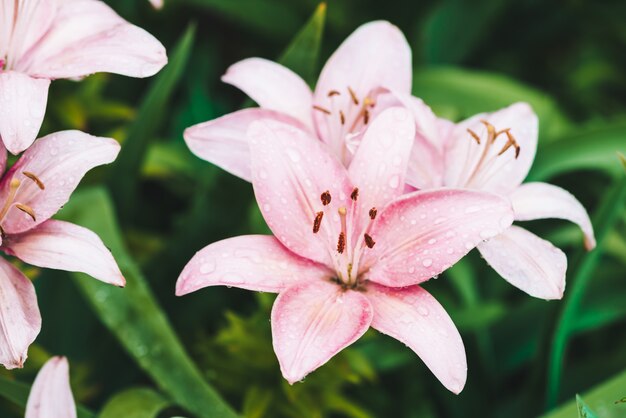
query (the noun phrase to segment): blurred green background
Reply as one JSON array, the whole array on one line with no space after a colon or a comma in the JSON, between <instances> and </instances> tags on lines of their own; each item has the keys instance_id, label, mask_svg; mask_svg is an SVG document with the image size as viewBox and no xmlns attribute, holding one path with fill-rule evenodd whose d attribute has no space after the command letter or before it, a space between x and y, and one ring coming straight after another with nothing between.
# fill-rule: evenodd
<instances>
[{"instance_id":1,"label":"blurred green background","mask_svg":"<svg viewBox=\"0 0 626 418\"><path fill-rule=\"evenodd\" d=\"M335 0L322 7L309 0L170 0L162 11L154 11L145 0L106 0L121 16L153 33L168 49L170 63L158 76L142 81L103 73L80 82L55 81L51 87L46 118L41 134L73 128L120 140L124 147L116 164L90 172L60 216L96 230L117 257L129 283L126 289L113 289L83 275L52 271L26 270L35 282L44 325L23 371L0 371L0 417L20 417L33 376L51 354L70 357L72 385L82 418L94 416L144 418L182 416L207 418L436 417L534 417L550 412L549 418L626 417L626 176L616 151L626 152L626 3L622 1L513 1L493 0L409 1ZM570 190L591 213L599 242L598 249L586 255L578 228L561 221L532 222L525 225L562 248L569 255L568 284L563 301L535 300L504 282L475 252L426 287L448 310L462 333L468 356L468 382L459 397L446 391L407 347L373 331L293 388L282 379L271 345L269 313L274 296L218 287L205 289L180 299L174 296L175 279L195 251L216 240L240 234L264 232L266 228L255 205L251 186L190 154L181 137L185 127L220 116L246 105L245 95L218 80L230 64L247 57L283 58L283 62L314 83L321 65L342 40L363 22L386 19L402 28L414 52L414 93L431 105L437 114L456 120L523 100L532 104L540 119L540 146L529 180L548 181ZM575 394L580 394L588 406L576 405Z\"/></svg>"}]
</instances>

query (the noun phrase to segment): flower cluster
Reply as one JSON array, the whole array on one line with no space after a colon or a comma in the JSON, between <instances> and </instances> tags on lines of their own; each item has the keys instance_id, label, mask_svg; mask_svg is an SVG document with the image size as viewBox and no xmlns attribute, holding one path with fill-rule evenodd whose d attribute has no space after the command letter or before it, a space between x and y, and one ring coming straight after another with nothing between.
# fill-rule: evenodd
<instances>
[{"instance_id":1,"label":"flower cluster","mask_svg":"<svg viewBox=\"0 0 626 418\"><path fill-rule=\"evenodd\" d=\"M414 351L448 390L458 394L463 388L467 372L465 352L460 335L444 309L420 284L446 270L475 247L503 278L532 296L548 299L562 298L567 260L558 247L511 223L542 218L563 218L580 225L588 250L595 246L592 227L585 209L569 192L545 183L522 183L535 157L539 123L529 104L517 103L494 113L477 115L457 124L437 117L423 101L411 95L411 51L401 31L387 22L371 22L357 29L332 55L324 67L313 92L300 77L279 64L260 58L247 59L231 66L222 79L244 91L261 107L241 110L192 127L185 132L185 140L194 154L252 183L257 202L273 236L254 235L235 237L211 244L193 256L177 280L176 293L181 296L208 286L223 285L278 294L271 313L273 344L283 375L291 384L300 380L364 334L370 327L399 340Z\"/></svg>"},{"instance_id":2,"label":"flower cluster","mask_svg":"<svg viewBox=\"0 0 626 418\"><path fill-rule=\"evenodd\" d=\"M36 140L45 112L50 81L59 78L79 79L95 72L109 72L135 77L148 77L159 71L167 62L164 46L144 30L125 21L103 2L98 0L0 0L0 212L0 251L35 266L87 273L97 279L118 286L124 286L125 280L110 252L95 233L78 225L50 219L68 200L81 179L90 169L114 161L120 149L118 142L110 138L95 137L79 131L66 131L54 133ZM41 320L33 283L6 258L0 258L0 363L7 368L23 367L28 348L40 331ZM67 362L54 359L42 371L33 391L41 394L52 389L62 396L53 401L73 404L72 397L61 394L66 388L46 381L64 367L67 375ZM13 154L22 154L12 166L7 169L7 150ZM28 416L42 416L37 410L42 406L29 403ZM71 416L62 411L59 416Z\"/></svg>"}]
</instances>

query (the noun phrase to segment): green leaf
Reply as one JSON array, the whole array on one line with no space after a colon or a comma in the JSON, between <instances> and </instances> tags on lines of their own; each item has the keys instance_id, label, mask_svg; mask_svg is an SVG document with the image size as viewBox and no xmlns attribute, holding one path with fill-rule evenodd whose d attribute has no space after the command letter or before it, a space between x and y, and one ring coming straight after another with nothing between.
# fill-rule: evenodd
<instances>
[{"instance_id":1,"label":"green leaf","mask_svg":"<svg viewBox=\"0 0 626 418\"><path fill-rule=\"evenodd\" d=\"M89 189L74 194L71 202L66 205L61 215L65 219L86 227L97 233L111 250L127 281L126 287L122 289L103 283L83 274L73 273L77 285L91 304L95 312L138 364L173 401L200 417L210 418L214 417L235 418L235 414L219 395L204 379L185 351L139 270L125 249L109 195L102 189Z\"/></svg>"},{"instance_id":2,"label":"green leaf","mask_svg":"<svg viewBox=\"0 0 626 418\"><path fill-rule=\"evenodd\" d=\"M136 118L130 126L120 154L110 168L109 186L118 211L124 219L128 216L135 204L134 197L141 168L150 143L154 138L165 117L171 96L183 74L193 44L195 33L195 25L188 28L175 47L169 59L169 63L159 74L152 83L138 110Z\"/></svg>"},{"instance_id":3,"label":"green leaf","mask_svg":"<svg viewBox=\"0 0 626 418\"><path fill-rule=\"evenodd\" d=\"M619 165L615 164L614 154L620 151L626 154L626 122L621 122L604 124L597 126L582 129L578 132L568 135L560 139L540 147L535 161L527 180L532 181L545 180L560 174L581 169L602 169L613 173L619 170Z\"/></svg>"},{"instance_id":4,"label":"green leaf","mask_svg":"<svg viewBox=\"0 0 626 418\"><path fill-rule=\"evenodd\" d=\"M183 0L187 3L202 7L214 12L242 27L252 30L256 34L268 36L275 39L283 39L295 31L300 20L292 7L288 7L280 1L272 0L239 0L235 1L231 0Z\"/></svg>"},{"instance_id":5,"label":"green leaf","mask_svg":"<svg viewBox=\"0 0 626 418\"><path fill-rule=\"evenodd\" d=\"M25 408L31 387L24 383L10 380L0 375L0 396L24 408ZM77 405L78 418L93 418L96 416L87 409L79 405Z\"/></svg>"},{"instance_id":6,"label":"green leaf","mask_svg":"<svg viewBox=\"0 0 626 418\"><path fill-rule=\"evenodd\" d=\"M553 100L543 93L535 89L500 74L476 71L450 67L437 67L418 71L414 74L413 87L413 93L430 105L437 114L452 119L457 120L471 116L478 113L494 111L518 101L528 102L539 116L541 137L553 137L560 134L567 128L568 122Z\"/></svg>"},{"instance_id":7,"label":"green leaf","mask_svg":"<svg viewBox=\"0 0 626 418\"><path fill-rule=\"evenodd\" d=\"M616 376L604 382L583 394L585 402L578 396L574 399L561 406L548 414L545 415L541 418L574 418L578 410L579 417L596 418L600 417L605 418L623 418L626 414L626 370Z\"/></svg>"},{"instance_id":8,"label":"green leaf","mask_svg":"<svg viewBox=\"0 0 626 418\"><path fill-rule=\"evenodd\" d=\"M129 418L156 418L161 411L171 405L170 401L166 399L160 394L149 388L132 388L117 394L108 401L99 415L99 418L116 418L120 417Z\"/></svg>"},{"instance_id":9,"label":"green leaf","mask_svg":"<svg viewBox=\"0 0 626 418\"><path fill-rule=\"evenodd\" d=\"M327 7L325 3L320 3L311 18L290 43L278 61L298 74L310 85L314 85L316 80L318 59L325 25Z\"/></svg>"},{"instance_id":10,"label":"green leaf","mask_svg":"<svg viewBox=\"0 0 626 418\"><path fill-rule=\"evenodd\" d=\"M598 266L602 255L606 237L620 219L626 205L626 175L621 175L609 192L605 196L600 207L594 215L593 223L598 246L592 251L579 257L580 262L575 264L568 281L568 290L562 303L562 307L557 320L548 359L547 394L547 403L548 407L554 406L558 399L565 353L569 339L576 326L577 319L579 315L580 306L594 272Z\"/></svg>"}]
</instances>

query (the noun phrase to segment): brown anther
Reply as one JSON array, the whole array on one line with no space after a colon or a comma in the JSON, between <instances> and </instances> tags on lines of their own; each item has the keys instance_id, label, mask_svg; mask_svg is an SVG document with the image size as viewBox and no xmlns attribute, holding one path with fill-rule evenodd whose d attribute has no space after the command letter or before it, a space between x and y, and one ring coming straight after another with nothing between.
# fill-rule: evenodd
<instances>
[{"instance_id":1,"label":"brown anther","mask_svg":"<svg viewBox=\"0 0 626 418\"><path fill-rule=\"evenodd\" d=\"M351 195L350 196L353 201L355 201L358 199L359 191L359 190L356 186L351 193Z\"/></svg>"},{"instance_id":2,"label":"brown anther","mask_svg":"<svg viewBox=\"0 0 626 418\"><path fill-rule=\"evenodd\" d=\"M480 144L480 138L475 132L468 128L467 131L473 138L476 142L479 146Z\"/></svg>"},{"instance_id":3,"label":"brown anther","mask_svg":"<svg viewBox=\"0 0 626 418\"><path fill-rule=\"evenodd\" d=\"M327 97L332 97L338 95L340 95L340 92L336 90L330 90L327 95L329 96Z\"/></svg>"},{"instance_id":4,"label":"brown anther","mask_svg":"<svg viewBox=\"0 0 626 418\"><path fill-rule=\"evenodd\" d=\"M29 215L33 220L34 221L36 221L36 218L34 210L28 206L18 203L14 206L18 209Z\"/></svg>"},{"instance_id":5,"label":"brown anther","mask_svg":"<svg viewBox=\"0 0 626 418\"><path fill-rule=\"evenodd\" d=\"M330 194L329 191L326 191L321 194L320 198L323 205L326 206L330 203L332 199Z\"/></svg>"},{"instance_id":6,"label":"brown anther","mask_svg":"<svg viewBox=\"0 0 626 418\"><path fill-rule=\"evenodd\" d=\"M342 231L339 235L337 246L337 251L340 255L341 254L344 252L345 248L345 235Z\"/></svg>"},{"instance_id":7,"label":"brown anther","mask_svg":"<svg viewBox=\"0 0 626 418\"><path fill-rule=\"evenodd\" d=\"M317 105L313 105L313 109L314 109L321 112L326 114L329 115L332 113L327 109Z\"/></svg>"},{"instance_id":8,"label":"brown anther","mask_svg":"<svg viewBox=\"0 0 626 418\"><path fill-rule=\"evenodd\" d=\"M371 249L372 248L373 248L376 243L373 239L369 234L365 233L364 236L364 240L367 247Z\"/></svg>"},{"instance_id":9,"label":"brown anther","mask_svg":"<svg viewBox=\"0 0 626 418\"><path fill-rule=\"evenodd\" d=\"M42 190L46 189L44 184L34 173L26 171L25 170L22 174L37 184L38 187Z\"/></svg>"},{"instance_id":10,"label":"brown anther","mask_svg":"<svg viewBox=\"0 0 626 418\"><path fill-rule=\"evenodd\" d=\"M496 132L495 128L492 124L485 120L480 120L480 121L487 129L488 138L491 142L495 141L496 136Z\"/></svg>"},{"instance_id":11,"label":"brown anther","mask_svg":"<svg viewBox=\"0 0 626 418\"><path fill-rule=\"evenodd\" d=\"M377 209L374 207L369 210L369 216L371 220L374 220L376 218L377 214Z\"/></svg>"},{"instance_id":12,"label":"brown anther","mask_svg":"<svg viewBox=\"0 0 626 418\"><path fill-rule=\"evenodd\" d=\"M501 131L506 134L507 138L507 142L498 154L498 156L501 155L507 151L510 147L514 147L515 153L515 158L517 159L519 155L521 148L513 136L508 129Z\"/></svg>"},{"instance_id":13,"label":"brown anther","mask_svg":"<svg viewBox=\"0 0 626 418\"><path fill-rule=\"evenodd\" d=\"M321 225L321 223L323 218L324 212L320 211L321 212L317 212L314 220L313 227L313 233L315 233L319 232Z\"/></svg>"},{"instance_id":14,"label":"brown anther","mask_svg":"<svg viewBox=\"0 0 626 418\"><path fill-rule=\"evenodd\" d=\"M365 110L364 108L363 113L364 124L367 125L369 121L369 112L366 108Z\"/></svg>"},{"instance_id":15,"label":"brown anther","mask_svg":"<svg viewBox=\"0 0 626 418\"><path fill-rule=\"evenodd\" d=\"M354 104L357 105L359 104L359 101L354 91L349 87L348 86L348 91Z\"/></svg>"},{"instance_id":16,"label":"brown anther","mask_svg":"<svg viewBox=\"0 0 626 418\"><path fill-rule=\"evenodd\" d=\"M340 110L339 113L340 121L342 125L345 125L346 120L345 115L343 112L343 111Z\"/></svg>"}]
</instances>

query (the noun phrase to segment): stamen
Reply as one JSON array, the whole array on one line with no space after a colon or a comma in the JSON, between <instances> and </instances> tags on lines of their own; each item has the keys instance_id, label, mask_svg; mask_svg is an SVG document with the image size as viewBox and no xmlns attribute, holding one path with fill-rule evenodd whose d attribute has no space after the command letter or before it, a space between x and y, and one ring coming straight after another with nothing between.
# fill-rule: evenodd
<instances>
[{"instance_id":1,"label":"stamen","mask_svg":"<svg viewBox=\"0 0 626 418\"><path fill-rule=\"evenodd\" d=\"M367 125L369 121L369 112L366 108L365 110L364 108L363 113L364 124Z\"/></svg>"},{"instance_id":2,"label":"stamen","mask_svg":"<svg viewBox=\"0 0 626 418\"><path fill-rule=\"evenodd\" d=\"M369 106L370 107L374 107L375 105L375 101L371 98L368 96L366 97L365 97L363 105L365 107Z\"/></svg>"},{"instance_id":3,"label":"stamen","mask_svg":"<svg viewBox=\"0 0 626 418\"><path fill-rule=\"evenodd\" d=\"M327 109L317 105L313 105L313 109L314 109L321 112L326 114L329 115L332 113Z\"/></svg>"},{"instance_id":4,"label":"stamen","mask_svg":"<svg viewBox=\"0 0 626 418\"><path fill-rule=\"evenodd\" d=\"M320 229L322 220L323 218L324 212L320 211L321 212L317 212L314 220L313 227L313 233L318 233Z\"/></svg>"},{"instance_id":5,"label":"stamen","mask_svg":"<svg viewBox=\"0 0 626 418\"><path fill-rule=\"evenodd\" d=\"M372 248L373 248L376 243L373 239L369 234L365 233L364 236L364 240L367 247L371 249Z\"/></svg>"},{"instance_id":6,"label":"stamen","mask_svg":"<svg viewBox=\"0 0 626 418\"><path fill-rule=\"evenodd\" d=\"M502 155L504 153L512 146L514 147L515 151L515 159L517 159L519 155L521 148L513 136L510 132L509 129L505 129L507 130L500 131L505 133L507 137L508 141L507 142L498 154L498 156Z\"/></svg>"},{"instance_id":7,"label":"stamen","mask_svg":"<svg viewBox=\"0 0 626 418\"><path fill-rule=\"evenodd\" d=\"M36 217L33 209L26 205L20 204L22 203L18 203L14 206L18 209L29 215L33 220L34 221L36 221Z\"/></svg>"},{"instance_id":8,"label":"stamen","mask_svg":"<svg viewBox=\"0 0 626 418\"><path fill-rule=\"evenodd\" d=\"M358 199L359 191L360 190L356 187L355 187L352 192L350 197L351 197L352 200L355 201Z\"/></svg>"},{"instance_id":9,"label":"stamen","mask_svg":"<svg viewBox=\"0 0 626 418\"><path fill-rule=\"evenodd\" d=\"M480 138L475 132L468 128L467 130L470 135L471 135L478 145L480 145Z\"/></svg>"},{"instance_id":10,"label":"stamen","mask_svg":"<svg viewBox=\"0 0 626 418\"><path fill-rule=\"evenodd\" d=\"M38 187L42 190L46 189L44 184L34 173L26 171L25 170L22 174L37 184Z\"/></svg>"},{"instance_id":11,"label":"stamen","mask_svg":"<svg viewBox=\"0 0 626 418\"><path fill-rule=\"evenodd\" d=\"M480 122L484 124L487 129L488 139L490 142L494 142L496 138L496 132L495 128L492 124L485 120L481 120Z\"/></svg>"},{"instance_id":12,"label":"stamen","mask_svg":"<svg viewBox=\"0 0 626 418\"><path fill-rule=\"evenodd\" d=\"M376 218L377 214L377 209L374 207L370 209L369 214L370 219L373 220Z\"/></svg>"},{"instance_id":13,"label":"stamen","mask_svg":"<svg viewBox=\"0 0 626 418\"><path fill-rule=\"evenodd\" d=\"M359 101L354 91L348 86L347 88L352 100L355 105L358 105L359 103Z\"/></svg>"},{"instance_id":14,"label":"stamen","mask_svg":"<svg viewBox=\"0 0 626 418\"><path fill-rule=\"evenodd\" d=\"M21 184L20 180L16 178L12 178L9 185L9 192L4 205L0 213L0 223L4 218L4 217L13 203L17 190Z\"/></svg>"},{"instance_id":15,"label":"stamen","mask_svg":"<svg viewBox=\"0 0 626 418\"><path fill-rule=\"evenodd\" d=\"M330 193L328 192L330 191L326 191L322 193L320 198L323 205L326 206L331 203L332 198Z\"/></svg>"},{"instance_id":16,"label":"stamen","mask_svg":"<svg viewBox=\"0 0 626 418\"><path fill-rule=\"evenodd\" d=\"M340 95L340 92L336 90L330 90L328 93L328 97L331 97L336 95Z\"/></svg>"},{"instance_id":17,"label":"stamen","mask_svg":"<svg viewBox=\"0 0 626 418\"><path fill-rule=\"evenodd\" d=\"M341 254L344 252L345 248L345 236L344 232L341 232L339 235L337 246L337 251L340 255Z\"/></svg>"},{"instance_id":18,"label":"stamen","mask_svg":"<svg viewBox=\"0 0 626 418\"><path fill-rule=\"evenodd\" d=\"M340 110L339 113L341 125L345 125L346 120L345 115L343 112L343 111Z\"/></svg>"}]
</instances>

